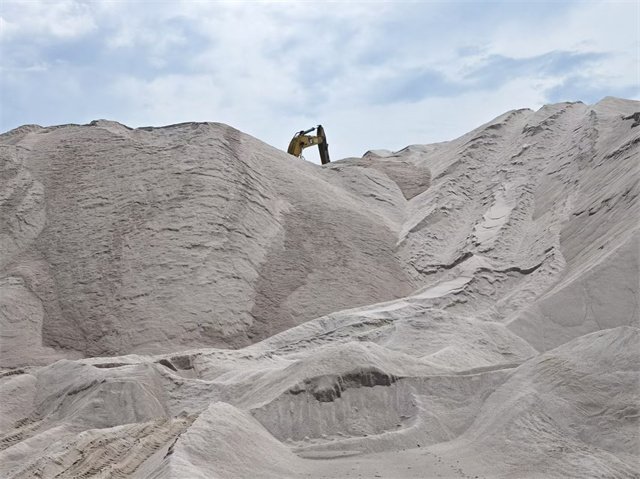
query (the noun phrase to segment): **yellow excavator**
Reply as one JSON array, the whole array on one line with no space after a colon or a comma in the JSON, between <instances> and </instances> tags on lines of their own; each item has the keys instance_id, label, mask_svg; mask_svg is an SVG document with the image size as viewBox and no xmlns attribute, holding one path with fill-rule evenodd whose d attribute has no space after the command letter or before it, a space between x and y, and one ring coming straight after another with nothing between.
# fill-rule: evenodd
<instances>
[{"instance_id":1,"label":"yellow excavator","mask_svg":"<svg viewBox=\"0 0 640 479\"><path fill-rule=\"evenodd\" d=\"M301 131L295 134L290 143L288 149L288 153L298 157L302 157L302 150L313 145L318 145L322 165L330 163L327 139L322 124L304 131ZM307 135L315 130L317 130L317 135Z\"/></svg>"}]
</instances>

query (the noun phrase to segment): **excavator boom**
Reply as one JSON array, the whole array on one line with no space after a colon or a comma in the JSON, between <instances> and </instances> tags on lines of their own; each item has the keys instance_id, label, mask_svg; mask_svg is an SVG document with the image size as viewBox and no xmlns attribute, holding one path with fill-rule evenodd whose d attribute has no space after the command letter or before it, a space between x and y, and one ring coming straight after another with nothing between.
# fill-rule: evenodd
<instances>
[{"instance_id":1,"label":"excavator boom","mask_svg":"<svg viewBox=\"0 0 640 479\"><path fill-rule=\"evenodd\" d=\"M317 125L319 126L302 131L295 134L290 143L288 149L288 153L298 157L301 157L303 150L308 147L318 145L322 165L329 163L330 161L326 136L322 125ZM315 130L317 130L317 135L307 135Z\"/></svg>"}]
</instances>

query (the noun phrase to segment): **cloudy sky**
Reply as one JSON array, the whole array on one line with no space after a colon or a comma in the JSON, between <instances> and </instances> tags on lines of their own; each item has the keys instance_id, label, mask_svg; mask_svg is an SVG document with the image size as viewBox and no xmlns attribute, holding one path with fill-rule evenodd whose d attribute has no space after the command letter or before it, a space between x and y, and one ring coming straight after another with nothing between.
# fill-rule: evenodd
<instances>
[{"instance_id":1,"label":"cloudy sky","mask_svg":"<svg viewBox=\"0 0 640 479\"><path fill-rule=\"evenodd\" d=\"M640 100L640 1L530 1L297 1L281 2L241 1L70 1L2 0L0 16L1 54L1 132L26 124L86 123L104 117L132 126L162 125L188 121L224 122L285 150L293 132L322 123L326 128L332 159L362 155L367 149L399 149L411 143L428 143L452 139L512 108L538 108L544 104L563 101L596 102L609 95ZM304 156L317 161L316 151Z\"/></svg>"}]
</instances>

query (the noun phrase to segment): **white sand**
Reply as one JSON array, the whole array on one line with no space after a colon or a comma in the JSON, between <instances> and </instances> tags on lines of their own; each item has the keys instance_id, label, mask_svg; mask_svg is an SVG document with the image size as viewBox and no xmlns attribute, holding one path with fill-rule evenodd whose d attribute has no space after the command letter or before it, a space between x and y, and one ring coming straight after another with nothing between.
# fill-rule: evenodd
<instances>
[{"instance_id":1,"label":"white sand","mask_svg":"<svg viewBox=\"0 0 640 479\"><path fill-rule=\"evenodd\" d=\"M0 136L0 269L0 477L275 478L557 478L640 478L640 348L638 294L640 128L627 118L640 110L640 102L608 98L593 106L566 103L509 112L454 141L432 145L412 145L398 152L380 150L320 167L292 157L224 124L192 124L135 130L107 121L47 128L26 126Z\"/></svg>"}]
</instances>

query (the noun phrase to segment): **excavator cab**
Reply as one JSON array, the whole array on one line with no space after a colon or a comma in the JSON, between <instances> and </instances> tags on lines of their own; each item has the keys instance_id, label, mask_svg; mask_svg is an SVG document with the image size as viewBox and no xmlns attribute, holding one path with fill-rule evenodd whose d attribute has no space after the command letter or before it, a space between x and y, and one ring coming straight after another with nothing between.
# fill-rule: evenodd
<instances>
[{"instance_id":1,"label":"excavator cab","mask_svg":"<svg viewBox=\"0 0 640 479\"><path fill-rule=\"evenodd\" d=\"M318 145L322 166L330 162L327 142L325 133L322 124L304 131L301 131L295 134L290 143L288 149L288 153L298 157L302 157L302 150L313 145ZM307 135L313 131L317 130L317 135Z\"/></svg>"}]
</instances>

